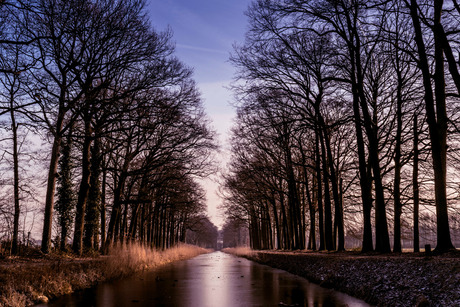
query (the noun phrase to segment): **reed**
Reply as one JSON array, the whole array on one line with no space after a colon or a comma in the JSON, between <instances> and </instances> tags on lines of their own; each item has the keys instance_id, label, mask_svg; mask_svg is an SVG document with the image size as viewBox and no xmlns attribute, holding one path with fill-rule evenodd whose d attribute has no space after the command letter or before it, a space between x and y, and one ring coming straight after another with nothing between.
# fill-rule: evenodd
<instances>
[{"instance_id":1,"label":"reed","mask_svg":"<svg viewBox=\"0 0 460 307\"><path fill-rule=\"evenodd\" d=\"M254 252L250 247L242 246L241 247L227 248L223 249L223 252L231 254L238 256L244 257L245 256L250 256L254 254Z\"/></svg>"},{"instance_id":2,"label":"reed","mask_svg":"<svg viewBox=\"0 0 460 307\"><path fill-rule=\"evenodd\" d=\"M193 245L182 244L165 250L159 250L147 248L135 243L114 247L110 249L106 264L106 272L108 279L117 278L131 274L134 272L153 268L175 261L192 258L200 254L209 252L210 251Z\"/></svg>"}]
</instances>

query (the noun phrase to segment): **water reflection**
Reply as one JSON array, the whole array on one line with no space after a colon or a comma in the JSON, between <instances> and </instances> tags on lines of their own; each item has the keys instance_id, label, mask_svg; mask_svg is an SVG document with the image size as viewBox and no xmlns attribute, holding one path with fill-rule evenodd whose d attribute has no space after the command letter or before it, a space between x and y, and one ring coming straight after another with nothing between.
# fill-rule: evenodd
<instances>
[{"instance_id":1,"label":"water reflection","mask_svg":"<svg viewBox=\"0 0 460 307\"><path fill-rule=\"evenodd\" d=\"M341 293L322 288L294 275L249 261L245 259L235 257L219 252L203 255L193 259L168 265L152 272L140 274L124 280L103 284L91 289L67 296L43 306L180 306L215 307L242 306L369 306L365 303Z\"/></svg>"}]
</instances>

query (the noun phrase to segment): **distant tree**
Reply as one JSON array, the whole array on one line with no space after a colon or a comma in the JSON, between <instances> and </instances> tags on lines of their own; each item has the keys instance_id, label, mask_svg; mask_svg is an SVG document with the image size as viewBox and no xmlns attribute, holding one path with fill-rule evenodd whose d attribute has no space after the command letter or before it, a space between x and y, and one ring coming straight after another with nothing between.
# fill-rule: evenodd
<instances>
[{"instance_id":1,"label":"distant tree","mask_svg":"<svg viewBox=\"0 0 460 307\"><path fill-rule=\"evenodd\" d=\"M217 227L210 221L208 217L204 216L198 216L189 221L187 227L186 240L185 242L206 248L210 248L217 249L217 245L218 231Z\"/></svg>"},{"instance_id":2,"label":"distant tree","mask_svg":"<svg viewBox=\"0 0 460 307\"><path fill-rule=\"evenodd\" d=\"M0 7L1 12L0 17L0 53L0 115L8 114L11 134L10 138L12 142L11 150L6 151L12 156L13 180L14 210L13 227L12 254L18 254L19 230L19 219L21 214L20 195L21 186L23 186L20 179L20 153L21 147L20 126L25 127L28 125L27 120L27 115L33 103L29 101L25 98L26 95L25 88L28 81L28 72L34 64L34 59L28 56L32 49L28 46L31 43L24 41L24 31L17 19L23 19L26 13L26 8L20 3L13 2L9 3L2 3Z\"/></svg>"}]
</instances>

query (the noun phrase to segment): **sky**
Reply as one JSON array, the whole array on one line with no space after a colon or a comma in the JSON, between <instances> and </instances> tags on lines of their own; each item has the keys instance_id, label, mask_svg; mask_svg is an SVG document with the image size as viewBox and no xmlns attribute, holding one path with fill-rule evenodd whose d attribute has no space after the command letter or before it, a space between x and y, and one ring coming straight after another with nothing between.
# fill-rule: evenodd
<instances>
[{"instance_id":1,"label":"sky","mask_svg":"<svg viewBox=\"0 0 460 307\"><path fill-rule=\"evenodd\" d=\"M251 0L150 0L148 10L152 25L157 31L163 31L169 27L173 33L173 40L176 45L176 56L194 71L194 78L202 95L206 112L212 123L212 127L218 134L218 140L222 147L220 156L218 157L219 167L224 168L228 158L228 137L235 111L231 104L233 97L231 91L226 88L231 84L236 69L229 63L229 57L235 43L242 43L247 26L247 18L244 14ZM218 176L201 181L206 191L208 214L211 220L216 226L221 227L224 221L222 214L217 208L222 201L218 195Z\"/></svg>"}]
</instances>

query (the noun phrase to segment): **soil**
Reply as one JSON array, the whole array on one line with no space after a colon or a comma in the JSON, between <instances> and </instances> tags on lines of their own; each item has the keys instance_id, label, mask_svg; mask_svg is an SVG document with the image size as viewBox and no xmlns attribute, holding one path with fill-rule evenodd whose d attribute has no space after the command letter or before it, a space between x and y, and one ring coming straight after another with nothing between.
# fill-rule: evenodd
<instances>
[{"instance_id":1,"label":"soil","mask_svg":"<svg viewBox=\"0 0 460 307\"><path fill-rule=\"evenodd\" d=\"M361 254L357 252L341 252L329 253L307 252L265 251L255 251L246 255L241 255L251 260L290 272L305 278L324 287L332 288L364 300L372 305L387 306L460 306L460 251L454 251L441 255L427 256L423 253L409 253L384 255L378 254Z\"/></svg>"}]
</instances>

